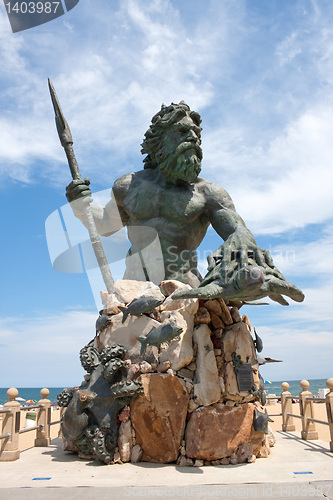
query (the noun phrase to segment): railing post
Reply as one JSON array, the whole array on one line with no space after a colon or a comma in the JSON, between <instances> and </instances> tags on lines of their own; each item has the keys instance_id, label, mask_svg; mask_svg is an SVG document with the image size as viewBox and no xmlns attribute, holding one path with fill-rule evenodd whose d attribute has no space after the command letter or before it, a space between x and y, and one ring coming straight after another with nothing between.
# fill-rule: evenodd
<instances>
[{"instance_id":1,"label":"railing post","mask_svg":"<svg viewBox=\"0 0 333 500\"><path fill-rule=\"evenodd\" d=\"M51 401L45 398L49 395L49 391L47 388L43 388L40 392L42 399L38 401L38 405L43 403L44 407L38 409L37 417L36 421L36 425L43 425L43 429L38 429L36 433L36 438L34 444L37 447L46 447L50 445L50 432L51 410Z\"/></svg>"},{"instance_id":2,"label":"railing post","mask_svg":"<svg viewBox=\"0 0 333 500\"><path fill-rule=\"evenodd\" d=\"M288 392L289 385L286 381L281 384L283 391L281 394L281 401L282 423L282 431L286 432L287 431L295 431L295 426L293 423L293 417L287 415L287 413L292 413L292 400L287 398L288 396L292 396L290 392Z\"/></svg>"},{"instance_id":3,"label":"railing post","mask_svg":"<svg viewBox=\"0 0 333 500\"><path fill-rule=\"evenodd\" d=\"M311 440L318 439L318 433L315 427L315 423L307 420L307 417L314 418L314 413L313 402L306 399L308 397L313 397L312 393L307 390L310 384L307 380L302 380L300 383L302 390L299 395L300 414L302 418L302 429L301 436L303 440Z\"/></svg>"},{"instance_id":4,"label":"railing post","mask_svg":"<svg viewBox=\"0 0 333 500\"><path fill-rule=\"evenodd\" d=\"M12 412L4 414L2 422L2 435L7 433L11 436L0 440L0 461L14 461L18 459L20 455L19 444L20 416L20 403L14 400L18 395L18 390L15 388L10 388L7 392L8 402L4 404L4 409L10 409Z\"/></svg>"},{"instance_id":5,"label":"railing post","mask_svg":"<svg viewBox=\"0 0 333 500\"><path fill-rule=\"evenodd\" d=\"M326 382L326 386L327 386L330 392L328 393L327 394L325 398L328 423L329 423L330 435L331 440L330 441L330 449L333 453L333 378L329 378Z\"/></svg>"}]
</instances>

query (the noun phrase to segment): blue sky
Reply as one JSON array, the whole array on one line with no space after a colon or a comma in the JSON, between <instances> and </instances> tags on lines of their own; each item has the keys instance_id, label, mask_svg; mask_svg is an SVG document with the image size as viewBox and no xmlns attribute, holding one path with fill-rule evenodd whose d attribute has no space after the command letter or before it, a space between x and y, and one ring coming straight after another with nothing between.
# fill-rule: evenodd
<instances>
[{"instance_id":1,"label":"blue sky","mask_svg":"<svg viewBox=\"0 0 333 500\"><path fill-rule=\"evenodd\" d=\"M333 218L332 188L333 78L333 3L329 0L213 0L201 1L151 0L82 0L69 13L47 24L18 33L12 34L4 7L0 3L0 152L2 231L1 259L0 386L71 386L80 383L83 373L78 357L79 349L93 337L98 308L86 274L59 273L52 268L45 235L45 220L65 204L64 189L71 179L64 152L59 144L47 84L48 76L53 81L74 138L74 146L82 174L90 177L94 193L109 188L121 174L142 169L141 142L152 117L163 103L185 101L203 117L203 177L226 188L241 215L261 246L270 250L279 269L307 295L303 304L242 307L264 341L264 354L285 362L262 367L263 376L272 380L332 377L332 282ZM208 251L220 247L220 240L210 228L199 254L201 269ZM116 277L122 267L117 263L113 267Z\"/></svg>"}]
</instances>

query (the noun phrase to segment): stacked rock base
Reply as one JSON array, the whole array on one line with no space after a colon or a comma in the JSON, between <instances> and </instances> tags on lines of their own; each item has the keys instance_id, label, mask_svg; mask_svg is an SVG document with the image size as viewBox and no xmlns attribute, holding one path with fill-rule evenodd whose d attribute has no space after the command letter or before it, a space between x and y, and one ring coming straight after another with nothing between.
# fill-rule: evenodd
<instances>
[{"instance_id":1,"label":"stacked rock base","mask_svg":"<svg viewBox=\"0 0 333 500\"><path fill-rule=\"evenodd\" d=\"M84 458L97 458L107 463L117 463L145 461L159 463L176 463L180 466L222 465L253 462L259 457L267 457L275 440L268 430L268 417L263 406L263 390L251 327L248 317L239 313L239 304L226 302L222 299L204 301L197 299L172 300L172 295L175 291L188 286L176 281L164 281L159 288L151 283L122 280L116 282L114 295L102 291L103 315L108 317L108 325L95 337L94 344L85 350L86 362L84 366L87 370L87 359L93 354L98 360L93 368L89 365L85 383L75 390L89 392L91 405L83 411L89 421L94 414L100 415L94 408L94 399L104 408L98 390L98 386L103 386L103 394L107 401L116 400L118 414L112 413L115 423L110 423L110 411L100 426L112 428L112 436L100 448L112 441L112 445L108 452L98 452L98 430L89 429L93 436L89 454L79 449L82 437L72 439L70 433L66 433L65 449L76 451ZM172 324L182 329L179 337L159 345L150 345L138 341L137 337L144 339L153 328L158 328L163 324ZM124 308L135 298L154 297L163 303L149 314L124 316ZM118 369L111 354L120 344L124 349ZM68 421L73 418L70 402L66 401L69 413ZM133 391L129 394L123 391L127 385ZM115 393L120 383L120 400ZM245 385L240 374L245 371ZM121 370L121 376L116 376L117 370Z\"/></svg>"}]
</instances>

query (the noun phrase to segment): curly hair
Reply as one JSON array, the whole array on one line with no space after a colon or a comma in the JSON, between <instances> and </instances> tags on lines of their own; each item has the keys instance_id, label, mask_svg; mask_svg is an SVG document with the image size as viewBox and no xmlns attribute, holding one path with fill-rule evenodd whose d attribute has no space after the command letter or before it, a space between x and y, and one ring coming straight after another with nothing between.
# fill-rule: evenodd
<instances>
[{"instance_id":1,"label":"curly hair","mask_svg":"<svg viewBox=\"0 0 333 500\"><path fill-rule=\"evenodd\" d=\"M196 112L191 110L189 106L183 101L178 104L173 103L167 107L162 103L161 110L152 118L152 122L145 135L142 145L141 153L147 155L144 159L144 168L157 168L158 162L155 155L163 149L163 135L166 129L167 129L172 125L180 120L187 115L192 119L196 126L200 126L201 122L201 116Z\"/></svg>"}]
</instances>

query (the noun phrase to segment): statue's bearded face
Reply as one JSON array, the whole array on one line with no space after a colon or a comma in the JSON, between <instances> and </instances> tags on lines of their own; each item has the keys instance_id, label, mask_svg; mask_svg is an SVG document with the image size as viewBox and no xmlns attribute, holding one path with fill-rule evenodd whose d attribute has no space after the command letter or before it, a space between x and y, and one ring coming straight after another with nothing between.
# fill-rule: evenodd
<instances>
[{"instance_id":1,"label":"statue's bearded face","mask_svg":"<svg viewBox=\"0 0 333 500\"><path fill-rule=\"evenodd\" d=\"M163 133L163 148L159 156L159 168L164 174L169 181L175 183L181 181L191 183L195 181L199 174L201 169L202 151L200 146L201 142L200 138L201 128L195 124L189 116L185 116L179 121L175 123Z\"/></svg>"}]
</instances>

